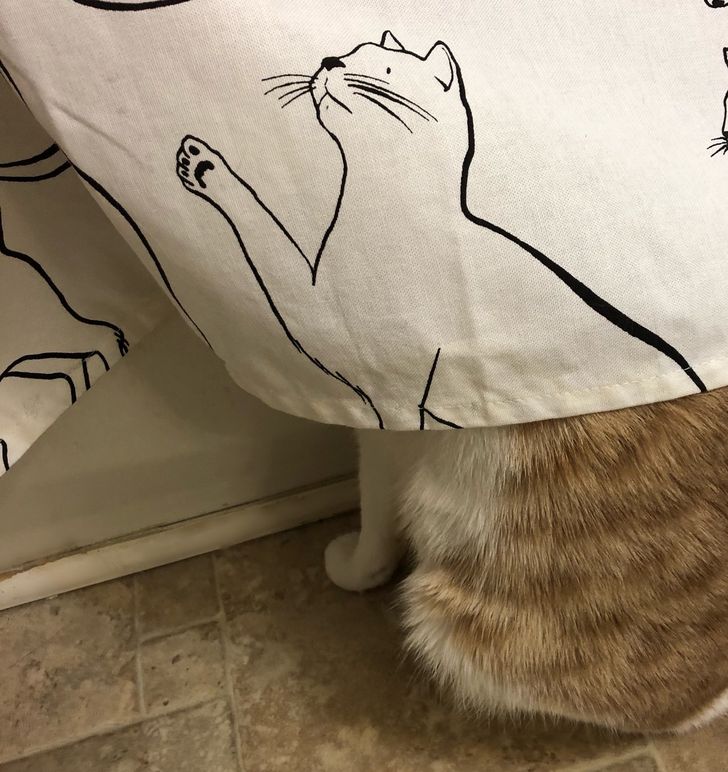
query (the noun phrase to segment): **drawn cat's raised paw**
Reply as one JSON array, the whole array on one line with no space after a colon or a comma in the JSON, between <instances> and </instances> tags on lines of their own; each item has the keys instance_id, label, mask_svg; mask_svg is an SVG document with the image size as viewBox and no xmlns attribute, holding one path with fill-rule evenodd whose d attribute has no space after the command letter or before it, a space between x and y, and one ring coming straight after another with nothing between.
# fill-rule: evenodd
<instances>
[{"instance_id":1,"label":"drawn cat's raised paw","mask_svg":"<svg viewBox=\"0 0 728 772\"><path fill-rule=\"evenodd\" d=\"M214 197L215 183L220 176L229 171L226 163L220 154L200 139L188 135L183 139L177 154L177 174L185 188L198 195L208 198Z\"/></svg>"},{"instance_id":2,"label":"drawn cat's raised paw","mask_svg":"<svg viewBox=\"0 0 728 772\"><path fill-rule=\"evenodd\" d=\"M366 554L359 546L359 532L354 532L341 535L330 542L325 551L325 569L330 580L340 588L351 591L362 591L375 588L387 582L395 571L399 561L399 554Z\"/></svg>"}]
</instances>

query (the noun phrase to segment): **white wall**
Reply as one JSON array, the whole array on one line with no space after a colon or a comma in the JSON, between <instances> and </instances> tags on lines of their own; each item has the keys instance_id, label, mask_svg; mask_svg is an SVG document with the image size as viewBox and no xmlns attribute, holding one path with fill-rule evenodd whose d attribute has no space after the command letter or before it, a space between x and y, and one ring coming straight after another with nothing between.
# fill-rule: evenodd
<instances>
[{"instance_id":1,"label":"white wall","mask_svg":"<svg viewBox=\"0 0 728 772\"><path fill-rule=\"evenodd\" d=\"M149 336L51 427L0 481L0 571L91 545L352 473L356 466L353 439L350 430L316 424L271 410L233 385L220 362L176 315Z\"/></svg>"}]
</instances>

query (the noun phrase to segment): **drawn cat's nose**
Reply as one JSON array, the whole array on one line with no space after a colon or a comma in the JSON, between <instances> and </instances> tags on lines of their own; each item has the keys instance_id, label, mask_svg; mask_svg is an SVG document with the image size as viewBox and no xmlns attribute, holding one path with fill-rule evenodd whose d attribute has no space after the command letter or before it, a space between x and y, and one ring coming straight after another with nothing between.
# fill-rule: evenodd
<instances>
[{"instance_id":1,"label":"drawn cat's nose","mask_svg":"<svg viewBox=\"0 0 728 772\"><path fill-rule=\"evenodd\" d=\"M345 63L336 57L327 57L322 60L321 66L326 70L329 71L335 68L341 67L341 68L345 67Z\"/></svg>"}]
</instances>

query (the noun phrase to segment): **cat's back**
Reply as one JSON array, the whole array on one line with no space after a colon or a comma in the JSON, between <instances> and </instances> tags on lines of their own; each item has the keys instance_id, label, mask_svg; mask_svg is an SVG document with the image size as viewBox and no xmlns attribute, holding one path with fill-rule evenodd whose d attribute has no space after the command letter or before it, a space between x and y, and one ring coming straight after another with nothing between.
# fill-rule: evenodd
<instances>
[{"instance_id":1,"label":"cat's back","mask_svg":"<svg viewBox=\"0 0 728 772\"><path fill-rule=\"evenodd\" d=\"M670 729L707 717L728 687L728 442L728 388L706 394L627 410L499 429L429 434L412 442L410 462L413 471L404 518L417 554L418 567L405 586L411 646L434 672L474 706L550 712L621 728L646 731Z\"/></svg>"}]
</instances>

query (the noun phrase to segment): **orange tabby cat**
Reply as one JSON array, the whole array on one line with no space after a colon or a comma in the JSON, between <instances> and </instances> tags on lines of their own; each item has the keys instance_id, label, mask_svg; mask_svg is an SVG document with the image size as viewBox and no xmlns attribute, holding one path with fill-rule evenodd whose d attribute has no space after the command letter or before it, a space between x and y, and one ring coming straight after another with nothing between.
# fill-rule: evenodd
<instances>
[{"instance_id":1,"label":"orange tabby cat","mask_svg":"<svg viewBox=\"0 0 728 772\"><path fill-rule=\"evenodd\" d=\"M414 553L417 567L405 582L403 596L409 647L438 681L478 711L539 712L588 721L623 730L678 731L700 725L728 709L728 441L728 389L619 411L502 428L433 432L361 432L362 532L339 537L327 548L326 567L332 580L346 589L366 589L390 577L399 557L397 533L404 534Z\"/></svg>"}]
</instances>

